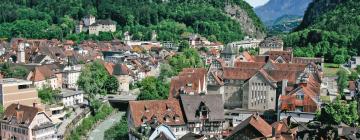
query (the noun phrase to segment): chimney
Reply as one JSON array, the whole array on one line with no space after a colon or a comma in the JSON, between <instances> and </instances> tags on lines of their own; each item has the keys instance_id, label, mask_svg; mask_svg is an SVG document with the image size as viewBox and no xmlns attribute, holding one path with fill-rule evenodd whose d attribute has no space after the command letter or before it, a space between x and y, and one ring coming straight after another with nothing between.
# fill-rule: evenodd
<instances>
[{"instance_id":1,"label":"chimney","mask_svg":"<svg viewBox=\"0 0 360 140\"><path fill-rule=\"evenodd\" d=\"M283 81L285 80L278 82L277 83L276 92L275 105L276 117L277 115L276 119L277 117L276 121L280 121L280 110L281 112L280 107L280 101L279 99L283 92L285 88L283 88L283 84L284 86Z\"/></svg>"},{"instance_id":2,"label":"chimney","mask_svg":"<svg viewBox=\"0 0 360 140\"><path fill-rule=\"evenodd\" d=\"M286 122L289 127L291 123L291 116L288 116L287 118L287 122Z\"/></svg>"},{"instance_id":3,"label":"chimney","mask_svg":"<svg viewBox=\"0 0 360 140\"><path fill-rule=\"evenodd\" d=\"M20 106L19 101L16 108L16 110L20 110Z\"/></svg>"},{"instance_id":4,"label":"chimney","mask_svg":"<svg viewBox=\"0 0 360 140\"><path fill-rule=\"evenodd\" d=\"M255 114L255 119L258 120L259 114L257 111Z\"/></svg>"},{"instance_id":5,"label":"chimney","mask_svg":"<svg viewBox=\"0 0 360 140\"><path fill-rule=\"evenodd\" d=\"M272 139L275 140L276 140L276 132L274 127L272 127Z\"/></svg>"}]
</instances>

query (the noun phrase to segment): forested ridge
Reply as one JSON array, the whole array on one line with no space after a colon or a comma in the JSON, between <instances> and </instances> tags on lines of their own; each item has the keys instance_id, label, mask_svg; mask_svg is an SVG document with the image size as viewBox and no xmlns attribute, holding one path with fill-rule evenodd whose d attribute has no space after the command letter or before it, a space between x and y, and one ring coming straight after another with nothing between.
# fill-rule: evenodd
<instances>
[{"instance_id":1,"label":"forested ridge","mask_svg":"<svg viewBox=\"0 0 360 140\"><path fill-rule=\"evenodd\" d=\"M284 36L285 46L294 48L294 56L317 57L324 57L326 62L343 63L352 56L360 54L360 15L359 0L315 0L309 7L306 12L303 22L297 31L296 31Z\"/></svg>"},{"instance_id":2,"label":"forested ridge","mask_svg":"<svg viewBox=\"0 0 360 140\"><path fill-rule=\"evenodd\" d=\"M124 31L130 31L133 35L133 39L142 40L150 40L152 31L158 32L158 40L177 41L191 33L198 33L206 37L211 41L218 41L226 43L231 41L240 40L245 36L239 23L232 19L224 13L224 7L228 4L237 5L245 10L254 23L259 29L264 30L263 25L252 9L252 7L242 0L228 0L224 1L216 0L2 0L0 3L0 38L22 37L29 38L46 38L71 39L77 41L87 39L110 40L114 38L122 38ZM112 34L101 34L97 37L84 34L73 34L76 22L86 15L94 15L98 19L113 19L117 24L117 32Z\"/></svg>"}]
</instances>

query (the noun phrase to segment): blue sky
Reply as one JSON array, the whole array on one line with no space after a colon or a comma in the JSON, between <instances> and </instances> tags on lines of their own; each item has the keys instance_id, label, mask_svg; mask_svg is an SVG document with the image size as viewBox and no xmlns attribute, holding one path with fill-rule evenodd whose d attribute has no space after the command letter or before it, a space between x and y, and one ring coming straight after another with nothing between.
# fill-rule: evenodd
<instances>
[{"instance_id":1,"label":"blue sky","mask_svg":"<svg viewBox=\"0 0 360 140\"><path fill-rule=\"evenodd\" d=\"M255 7L263 5L270 0L244 0L247 2L252 6Z\"/></svg>"}]
</instances>

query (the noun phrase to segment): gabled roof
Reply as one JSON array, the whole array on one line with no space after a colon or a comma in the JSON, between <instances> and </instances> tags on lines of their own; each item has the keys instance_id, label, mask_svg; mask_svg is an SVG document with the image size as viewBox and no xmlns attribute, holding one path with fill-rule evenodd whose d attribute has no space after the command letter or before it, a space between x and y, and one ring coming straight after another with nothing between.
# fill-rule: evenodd
<instances>
[{"instance_id":1,"label":"gabled roof","mask_svg":"<svg viewBox=\"0 0 360 140\"><path fill-rule=\"evenodd\" d=\"M247 126L251 126L256 129L256 130L262 134L262 137L271 137L272 135L272 127L263 119L258 115L251 115L250 117L245 120L235 127L233 131L230 135L229 137L230 137L239 132L243 129L247 127Z\"/></svg>"},{"instance_id":2,"label":"gabled roof","mask_svg":"<svg viewBox=\"0 0 360 140\"><path fill-rule=\"evenodd\" d=\"M287 63L292 62L293 56L292 57L292 52L290 51L268 51L267 54L268 54L270 59L275 61L276 60L280 57L281 58Z\"/></svg>"},{"instance_id":3,"label":"gabled roof","mask_svg":"<svg viewBox=\"0 0 360 140\"><path fill-rule=\"evenodd\" d=\"M182 107L185 113L186 119L189 122L197 122L201 121L199 117L196 116L197 113L196 113L199 108L200 104L205 104L205 105L209 110L208 114L209 113L208 117L209 121L224 121L224 113L222 95L218 94L195 95L186 95L182 94L184 95L180 95L180 99Z\"/></svg>"},{"instance_id":4,"label":"gabled roof","mask_svg":"<svg viewBox=\"0 0 360 140\"><path fill-rule=\"evenodd\" d=\"M113 73L111 74L116 75L130 75L130 73L131 73L129 68L124 64L118 64L120 63L116 64L113 66Z\"/></svg>"},{"instance_id":5,"label":"gabled roof","mask_svg":"<svg viewBox=\"0 0 360 140\"><path fill-rule=\"evenodd\" d=\"M206 77L206 73L207 73L206 69L202 68L186 68L181 72L180 72L178 76L173 77L171 80L170 87L170 91L169 98L178 97L179 91L180 90L184 90L184 92L188 93L192 92L195 94L199 94L199 91L204 91L205 87L206 87L205 83Z\"/></svg>"},{"instance_id":6,"label":"gabled roof","mask_svg":"<svg viewBox=\"0 0 360 140\"><path fill-rule=\"evenodd\" d=\"M19 104L11 104L11 105L7 107L4 113L3 120L4 121L11 121L12 118L15 118L17 124L21 124L26 126L30 125L33 119L34 119L38 112L42 112L40 111L42 110L36 107L32 107Z\"/></svg>"},{"instance_id":7,"label":"gabled roof","mask_svg":"<svg viewBox=\"0 0 360 140\"><path fill-rule=\"evenodd\" d=\"M223 78L226 79L241 80L245 80L249 79L258 72L257 71L257 70L252 69L248 69L232 67L224 67L223 70L224 74L223 72Z\"/></svg>"},{"instance_id":8,"label":"gabled roof","mask_svg":"<svg viewBox=\"0 0 360 140\"><path fill-rule=\"evenodd\" d=\"M153 119L151 118L156 117L159 123L163 123L170 126L175 125L184 125L185 123L182 111L181 110L180 104L178 100L174 99L171 99L167 100L157 100L137 101L130 101L129 104L129 113L131 113L132 119L133 122L135 127L139 127L139 126L144 123L142 122L145 117L146 119L148 124L152 123ZM165 116L169 116L169 123L164 120ZM175 117L178 117L178 121L175 120Z\"/></svg>"},{"instance_id":9,"label":"gabled roof","mask_svg":"<svg viewBox=\"0 0 360 140\"><path fill-rule=\"evenodd\" d=\"M50 68L45 65L41 66L35 67L33 71L32 72L32 76L31 74L30 80L35 82L40 81L46 80L55 76L55 74Z\"/></svg>"}]
</instances>

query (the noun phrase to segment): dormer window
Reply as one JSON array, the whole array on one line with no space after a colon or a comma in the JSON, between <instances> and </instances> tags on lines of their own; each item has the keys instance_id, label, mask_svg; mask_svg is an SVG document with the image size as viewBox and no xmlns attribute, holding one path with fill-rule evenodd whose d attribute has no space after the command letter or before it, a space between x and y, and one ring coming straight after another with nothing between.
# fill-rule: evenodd
<instances>
[{"instance_id":1,"label":"dormer window","mask_svg":"<svg viewBox=\"0 0 360 140\"><path fill-rule=\"evenodd\" d=\"M145 116L144 115L141 119L142 123L146 123L147 121L147 117Z\"/></svg>"},{"instance_id":2,"label":"dormer window","mask_svg":"<svg viewBox=\"0 0 360 140\"><path fill-rule=\"evenodd\" d=\"M144 106L144 108L145 112L149 112L149 108L146 106Z\"/></svg>"},{"instance_id":3,"label":"dormer window","mask_svg":"<svg viewBox=\"0 0 360 140\"><path fill-rule=\"evenodd\" d=\"M296 94L296 99L299 100L304 100L304 93L300 92Z\"/></svg>"},{"instance_id":4,"label":"dormer window","mask_svg":"<svg viewBox=\"0 0 360 140\"><path fill-rule=\"evenodd\" d=\"M154 116L151 117L153 118L151 118L153 123L155 123L153 124L157 123L157 118L154 114Z\"/></svg>"},{"instance_id":5,"label":"dormer window","mask_svg":"<svg viewBox=\"0 0 360 140\"><path fill-rule=\"evenodd\" d=\"M179 115L175 114L174 119L176 122L180 121L180 119Z\"/></svg>"},{"instance_id":6,"label":"dormer window","mask_svg":"<svg viewBox=\"0 0 360 140\"><path fill-rule=\"evenodd\" d=\"M170 122L170 116L169 115L165 115L164 120L166 122Z\"/></svg>"},{"instance_id":7,"label":"dormer window","mask_svg":"<svg viewBox=\"0 0 360 140\"><path fill-rule=\"evenodd\" d=\"M166 109L167 111L171 111L172 110L171 107L171 105L170 107L167 103L166 105Z\"/></svg>"},{"instance_id":8,"label":"dormer window","mask_svg":"<svg viewBox=\"0 0 360 140\"><path fill-rule=\"evenodd\" d=\"M192 83L188 83L187 86L188 87L192 87Z\"/></svg>"},{"instance_id":9,"label":"dormer window","mask_svg":"<svg viewBox=\"0 0 360 140\"><path fill-rule=\"evenodd\" d=\"M196 113L196 115L202 119L207 119L208 117L209 110L207 106L206 106L204 102L201 102L199 107Z\"/></svg>"}]
</instances>

